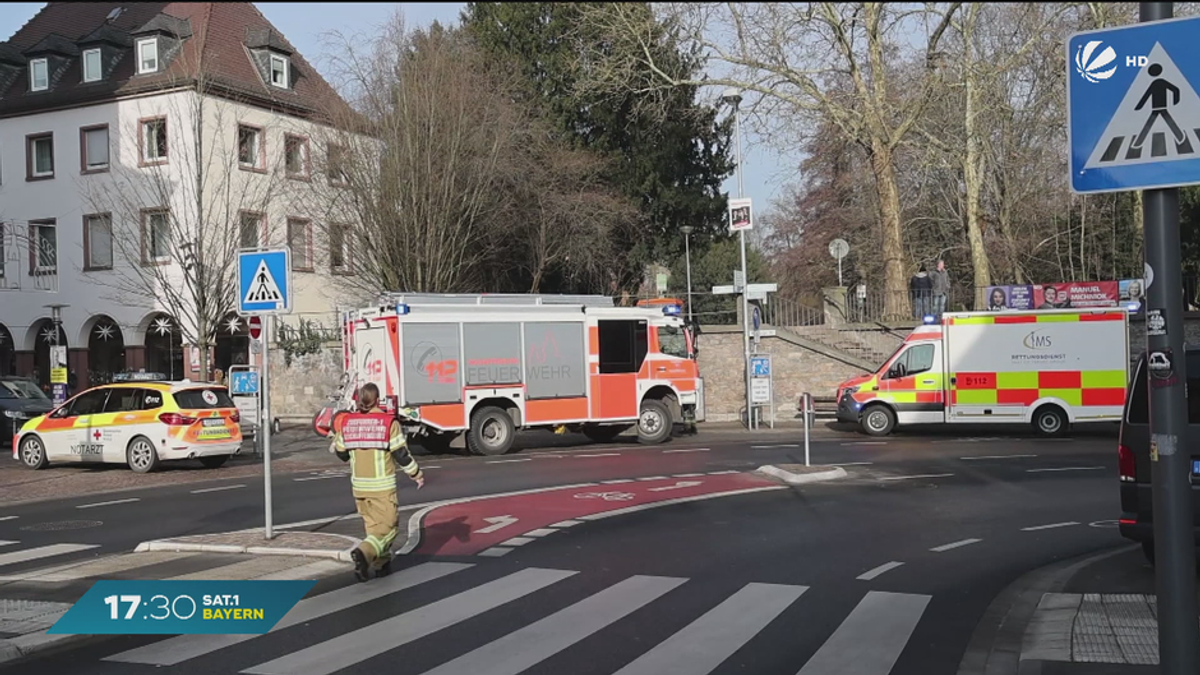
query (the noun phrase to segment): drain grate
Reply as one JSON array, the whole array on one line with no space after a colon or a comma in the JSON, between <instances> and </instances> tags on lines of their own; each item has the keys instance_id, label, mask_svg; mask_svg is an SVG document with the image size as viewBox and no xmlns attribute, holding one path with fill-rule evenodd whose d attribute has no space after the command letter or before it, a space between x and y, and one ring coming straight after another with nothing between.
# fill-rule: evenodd
<instances>
[{"instance_id":1,"label":"drain grate","mask_svg":"<svg viewBox=\"0 0 1200 675\"><path fill-rule=\"evenodd\" d=\"M67 520L65 521L58 521L39 523L32 525L21 527L20 530L25 531L62 531L87 529L102 526L104 521L92 520Z\"/></svg>"}]
</instances>

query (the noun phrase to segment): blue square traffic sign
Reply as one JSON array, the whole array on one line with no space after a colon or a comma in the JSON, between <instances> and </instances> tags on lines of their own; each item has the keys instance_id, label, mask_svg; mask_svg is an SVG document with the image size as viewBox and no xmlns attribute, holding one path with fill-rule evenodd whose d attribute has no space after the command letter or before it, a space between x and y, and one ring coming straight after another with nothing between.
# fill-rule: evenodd
<instances>
[{"instance_id":1,"label":"blue square traffic sign","mask_svg":"<svg viewBox=\"0 0 1200 675\"><path fill-rule=\"evenodd\" d=\"M231 372L229 377L230 387L230 394L235 395L251 395L259 393L259 373L255 371L249 371L244 370Z\"/></svg>"},{"instance_id":2,"label":"blue square traffic sign","mask_svg":"<svg viewBox=\"0 0 1200 675\"><path fill-rule=\"evenodd\" d=\"M751 371L753 377L770 377L771 373L770 357L766 356L753 356L751 359Z\"/></svg>"},{"instance_id":3,"label":"blue square traffic sign","mask_svg":"<svg viewBox=\"0 0 1200 675\"><path fill-rule=\"evenodd\" d=\"M1200 17L1128 25L1115 28L1072 34L1067 45L1068 115L1071 189L1077 193L1088 193L1173 187L1200 183L1200 99L1195 92L1200 80Z\"/></svg>"},{"instance_id":4,"label":"blue square traffic sign","mask_svg":"<svg viewBox=\"0 0 1200 675\"><path fill-rule=\"evenodd\" d=\"M291 313L291 281L290 252L287 248L276 250L250 251L239 251L238 274L238 313L248 315Z\"/></svg>"}]
</instances>

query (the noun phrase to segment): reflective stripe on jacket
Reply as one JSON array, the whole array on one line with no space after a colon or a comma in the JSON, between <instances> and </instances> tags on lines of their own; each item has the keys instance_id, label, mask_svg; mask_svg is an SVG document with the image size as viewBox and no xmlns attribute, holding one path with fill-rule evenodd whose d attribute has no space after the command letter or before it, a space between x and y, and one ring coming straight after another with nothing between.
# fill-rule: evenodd
<instances>
[{"instance_id":1,"label":"reflective stripe on jacket","mask_svg":"<svg viewBox=\"0 0 1200 675\"><path fill-rule=\"evenodd\" d=\"M335 449L340 456L348 455L351 466L351 483L354 495L360 497L396 490L395 477L397 466L409 476L414 478L420 475L419 466L408 450L403 430L399 422L393 420L390 426L390 431L386 447L370 448L348 448L340 430L335 437ZM365 414L380 414L382 410L375 408Z\"/></svg>"}]
</instances>

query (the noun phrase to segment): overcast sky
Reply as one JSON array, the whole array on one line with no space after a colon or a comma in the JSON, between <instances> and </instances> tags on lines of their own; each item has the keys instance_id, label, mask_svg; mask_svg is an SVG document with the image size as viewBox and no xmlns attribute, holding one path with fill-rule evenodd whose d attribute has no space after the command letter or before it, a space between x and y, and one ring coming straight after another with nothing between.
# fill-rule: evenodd
<instances>
[{"instance_id":1,"label":"overcast sky","mask_svg":"<svg viewBox=\"0 0 1200 675\"><path fill-rule=\"evenodd\" d=\"M409 26L426 26L435 20L445 23L456 23L464 3L272 3L256 3L263 13L316 68L323 71L328 66L322 34L335 30L348 34L365 32L385 22L396 9L401 9ZM794 181L796 157L781 157L760 144L747 130L743 146L745 154L745 192L753 200L756 219L781 192L781 185ZM42 7L45 3L0 2L0 36L6 39L14 33ZM730 177L724 188L736 197L736 181Z\"/></svg>"}]
</instances>

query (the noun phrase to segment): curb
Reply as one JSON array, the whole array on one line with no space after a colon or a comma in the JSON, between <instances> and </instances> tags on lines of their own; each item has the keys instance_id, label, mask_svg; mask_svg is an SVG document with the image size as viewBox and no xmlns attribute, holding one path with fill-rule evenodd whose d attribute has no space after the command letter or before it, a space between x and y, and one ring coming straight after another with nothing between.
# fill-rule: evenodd
<instances>
[{"instance_id":1,"label":"curb","mask_svg":"<svg viewBox=\"0 0 1200 675\"><path fill-rule=\"evenodd\" d=\"M835 467L826 471L803 474L798 474L790 472L773 465L765 465L756 470L757 473L776 478L792 485L798 485L833 480L846 477L847 473L843 467Z\"/></svg>"},{"instance_id":2,"label":"curb","mask_svg":"<svg viewBox=\"0 0 1200 675\"><path fill-rule=\"evenodd\" d=\"M111 636L103 635L61 634L47 635L44 630L0 641L0 668L8 667L13 664L32 657L62 650L68 647L74 647L90 642L95 642Z\"/></svg>"},{"instance_id":3,"label":"curb","mask_svg":"<svg viewBox=\"0 0 1200 675\"><path fill-rule=\"evenodd\" d=\"M187 543L167 540L155 540L140 543L133 552L165 551L176 552L192 552L289 556L333 559L344 562L352 562L351 553L355 546L342 550L304 549L269 547Z\"/></svg>"}]
</instances>

